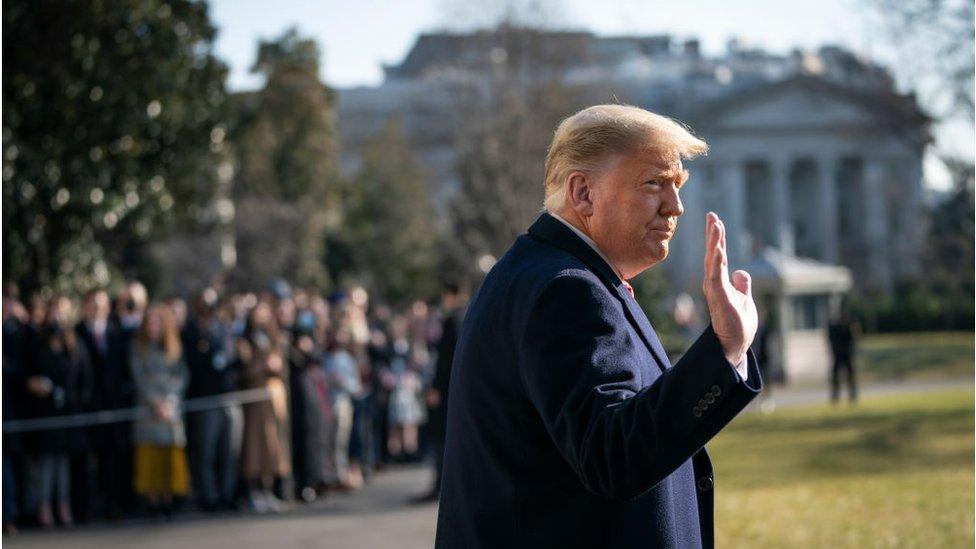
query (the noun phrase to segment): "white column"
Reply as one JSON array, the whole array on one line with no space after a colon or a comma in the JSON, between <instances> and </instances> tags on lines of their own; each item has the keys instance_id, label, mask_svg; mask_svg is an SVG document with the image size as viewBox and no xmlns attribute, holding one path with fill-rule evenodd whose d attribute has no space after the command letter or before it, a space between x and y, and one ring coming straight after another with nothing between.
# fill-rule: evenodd
<instances>
[{"instance_id":1,"label":"white column","mask_svg":"<svg viewBox=\"0 0 976 549\"><path fill-rule=\"evenodd\" d=\"M746 246L745 201L746 191L745 168L744 162L739 158L722 163L719 167L719 175L723 188L723 210L718 212L726 225L727 233L726 239L730 265L742 265L748 263L752 258L752 250L748 250Z\"/></svg>"},{"instance_id":2,"label":"white column","mask_svg":"<svg viewBox=\"0 0 976 549\"><path fill-rule=\"evenodd\" d=\"M689 168L690 178L682 188L680 195L685 213L679 218L677 231L672 246L672 253L677 254L684 274L701 272L705 246L704 230L705 224L704 216L706 211L705 197L706 189L715 184L714 180L716 176L713 162L698 159ZM700 283L698 277L685 277L685 291L693 291Z\"/></svg>"},{"instance_id":3,"label":"white column","mask_svg":"<svg viewBox=\"0 0 976 549\"><path fill-rule=\"evenodd\" d=\"M769 161L773 198L773 230L775 244L780 251L789 255L794 255L794 245L792 215L790 201L790 190L789 171L791 164L787 158L774 158Z\"/></svg>"},{"instance_id":4,"label":"white column","mask_svg":"<svg viewBox=\"0 0 976 549\"><path fill-rule=\"evenodd\" d=\"M886 295L890 293L892 284L891 273L887 266L889 235L886 213L885 185L887 184L888 172L886 165L881 159L873 158L864 158L864 211L865 219L864 228L865 232L864 239L867 249L867 259L868 277Z\"/></svg>"},{"instance_id":5,"label":"white column","mask_svg":"<svg viewBox=\"0 0 976 549\"><path fill-rule=\"evenodd\" d=\"M819 213L818 217L821 221L820 232L821 253L824 261L828 263L836 263L840 260L838 251L839 243L839 220L836 172L836 160L826 156L818 159L817 168L819 203Z\"/></svg>"}]
</instances>

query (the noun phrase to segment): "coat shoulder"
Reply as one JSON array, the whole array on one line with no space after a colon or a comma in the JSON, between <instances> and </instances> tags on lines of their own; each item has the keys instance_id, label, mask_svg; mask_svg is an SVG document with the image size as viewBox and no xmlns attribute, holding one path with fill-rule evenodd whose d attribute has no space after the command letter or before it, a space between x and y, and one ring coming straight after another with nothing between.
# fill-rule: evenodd
<instances>
[{"instance_id":1,"label":"coat shoulder","mask_svg":"<svg viewBox=\"0 0 976 549\"><path fill-rule=\"evenodd\" d=\"M581 259L567 251L524 234L515 243L492 270L485 282L494 277L507 280L510 287L528 288L534 290L529 298L536 298L557 279L563 280L563 284L571 280L592 284L594 288L603 286L599 276Z\"/></svg>"}]
</instances>

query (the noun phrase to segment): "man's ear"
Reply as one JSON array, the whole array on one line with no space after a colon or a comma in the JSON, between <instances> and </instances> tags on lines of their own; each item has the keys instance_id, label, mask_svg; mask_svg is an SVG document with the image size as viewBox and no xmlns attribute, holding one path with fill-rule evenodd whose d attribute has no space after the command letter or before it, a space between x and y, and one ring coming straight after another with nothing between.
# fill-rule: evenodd
<instances>
[{"instance_id":1,"label":"man's ear","mask_svg":"<svg viewBox=\"0 0 976 549\"><path fill-rule=\"evenodd\" d=\"M589 217L593 215L593 207L592 180L588 175L580 171L574 171L569 174L567 185L567 201L571 208L581 217Z\"/></svg>"}]
</instances>

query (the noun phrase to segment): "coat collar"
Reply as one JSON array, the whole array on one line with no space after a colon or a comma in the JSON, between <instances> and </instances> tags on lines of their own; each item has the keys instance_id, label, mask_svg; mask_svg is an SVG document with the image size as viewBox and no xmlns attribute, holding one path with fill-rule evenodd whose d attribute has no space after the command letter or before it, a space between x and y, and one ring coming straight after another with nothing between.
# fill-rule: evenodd
<instances>
[{"instance_id":1,"label":"coat collar","mask_svg":"<svg viewBox=\"0 0 976 549\"><path fill-rule=\"evenodd\" d=\"M577 257L591 268L624 306L627 317L656 359L661 369L665 370L670 367L669 359L656 333L651 326L645 314L637 302L624 288L623 282L612 267L601 257L599 253L563 223L547 213L543 213L527 231L530 236L566 251Z\"/></svg>"},{"instance_id":2,"label":"coat collar","mask_svg":"<svg viewBox=\"0 0 976 549\"><path fill-rule=\"evenodd\" d=\"M576 234L562 222L548 213L542 213L538 219L528 230L529 234L557 247L569 252L582 260L594 270L604 282L613 287L622 286L620 277L616 273L612 266L607 263L595 249Z\"/></svg>"}]
</instances>

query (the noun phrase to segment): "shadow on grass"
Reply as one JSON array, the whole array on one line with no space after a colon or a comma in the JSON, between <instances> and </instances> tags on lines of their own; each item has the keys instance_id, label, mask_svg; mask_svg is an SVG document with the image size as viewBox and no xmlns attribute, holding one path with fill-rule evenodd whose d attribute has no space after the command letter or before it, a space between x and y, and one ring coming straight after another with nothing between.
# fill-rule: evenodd
<instances>
[{"instance_id":1,"label":"shadow on grass","mask_svg":"<svg viewBox=\"0 0 976 549\"><path fill-rule=\"evenodd\" d=\"M867 336L859 351L859 364L865 379L903 380L914 378L950 378L973 375L974 351L972 333L950 332Z\"/></svg>"},{"instance_id":2,"label":"shadow on grass","mask_svg":"<svg viewBox=\"0 0 976 549\"><path fill-rule=\"evenodd\" d=\"M883 427L893 423L902 425L901 429L906 432L920 430L963 430L967 428L965 410L914 410L907 412L894 414L884 411L860 411L853 407L853 413L839 410L836 416L827 415L811 417L796 417L782 416L762 417L735 425L735 433L770 435L774 436L778 433L801 433L805 431L819 432L852 429L856 430ZM973 424L972 417L968 417L970 428Z\"/></svg>"},{"instance_id":3,"label":"shadow on grass","mask_svg":"<svg viewBox=\"0 0 976 549\"><path fill-rule=\"evenodd\" d=\"M888 407L794 410L770 416L756 417L735 424L709 445L725 486L749 487L780 486L823 479L863 477L867 475L925 471L973 469L974 430L972 392L954 396L947 402L938 400L892 401L895 405Z\"/></svg>"}]
</instances>

